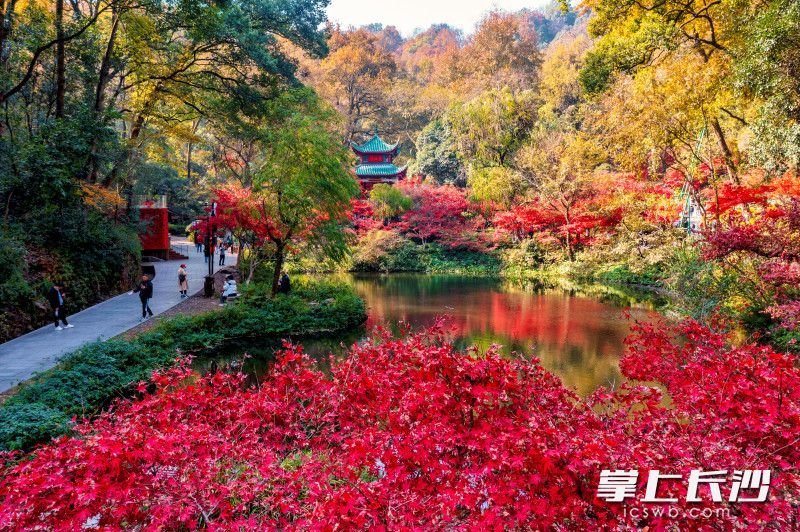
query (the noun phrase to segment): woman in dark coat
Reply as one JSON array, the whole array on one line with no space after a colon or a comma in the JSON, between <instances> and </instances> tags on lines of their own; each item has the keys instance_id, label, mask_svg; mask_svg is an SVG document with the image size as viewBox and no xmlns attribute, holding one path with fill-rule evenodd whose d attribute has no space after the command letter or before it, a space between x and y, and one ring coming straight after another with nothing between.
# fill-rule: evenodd
<instances>
[{"instance_id":1,"label":"woman in dark coat","mask_svg":"<svg viewBox=\"0 0 800 532\"><path fill-rule=\"evenodd\" d=\"M53 312L54 324L56 330L60 331L64 328L71 328L75 326L68 323L66 314L64 310L64 297L63 286L59 283L55 283L48 292L47 298ZM59 325L59 322L63 323L63 327Z\"/></svg>"},{"instance_id":2,"label":"woman in dark coat","mask_svg":"<svg viewBox=\"0 0 800 532\"><path fill-rule=\"evenodd\" d=\"M148 316L152 317L153 313L149 306L149 301L153 295L153 285L148 275L143 275L139 284L130 294L139 293L139 297L142 304L142 316L141 321L147 320Z\"/></svg>"}]
</instances>

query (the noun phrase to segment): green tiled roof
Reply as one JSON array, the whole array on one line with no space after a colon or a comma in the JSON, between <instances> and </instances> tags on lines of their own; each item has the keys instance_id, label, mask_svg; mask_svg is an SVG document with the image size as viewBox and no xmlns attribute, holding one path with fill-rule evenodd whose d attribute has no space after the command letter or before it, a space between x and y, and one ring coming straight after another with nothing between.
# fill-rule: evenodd
<instances>
[{"instance_id":1,"label":"green tiled roof","mask_svg":"<svg viewBox=\"0 0 800 532\"><path fill-rule=\"evenodd\" d=\"M356 167L356 175L361 177L374 176L393 176L402 173L406 169L405 167L399 168L395 165L390 163L382 163L380 164L364 164Z\"/></svg>"},{"instance_id":2,"label":"green tiled roof","mask_svg":"<svg viewBox=\"0 0 800 532\"><path fill-rule=\"evenodd\" d=\"M353 149L359 152L366 153L386 153L394 151L397 147L399 143L391 144L393 145L388 144L379 137L377 132L370 140L362 144L352 144Z\"/></svg>"}]
</instances>

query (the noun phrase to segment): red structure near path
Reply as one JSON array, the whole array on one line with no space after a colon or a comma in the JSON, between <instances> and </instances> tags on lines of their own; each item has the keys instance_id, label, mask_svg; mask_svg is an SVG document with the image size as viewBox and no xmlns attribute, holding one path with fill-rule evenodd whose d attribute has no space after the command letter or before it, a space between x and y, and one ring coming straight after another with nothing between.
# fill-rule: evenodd
<instances>
[{"instance_id":1,"label":"red structure near path","mask_svg":"<svg viewBox=\"0 0 800 532\"><path fill-rule=\"evenodd\" d=\"M143 255L165 259L169 258L170 242L168 210L166 203L166 197L163 196L156 201L143 201L139 207L139 211L140 221L146 225L146 229L140 235Z\"/></svg>"}]
</instances>

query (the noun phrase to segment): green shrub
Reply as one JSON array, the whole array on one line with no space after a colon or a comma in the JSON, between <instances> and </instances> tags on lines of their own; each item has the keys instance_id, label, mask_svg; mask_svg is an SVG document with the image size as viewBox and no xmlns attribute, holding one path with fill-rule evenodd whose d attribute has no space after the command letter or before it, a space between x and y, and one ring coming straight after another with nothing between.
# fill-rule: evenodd
<instances>
[{"instance_id":1,"label":"green shrub","mask_svg":"<svg viewBox=\"0 0 800 532\"><path fill-rule=\"evenodd\" d=\"M677 251L667 273L666 284L675 296L675 307L681 312L699 320L704 320L714 313L719 312L730 315L737 312L737 300L755 301L756 299L731 271L720 270L713 262L704 260L697 248L688 246Z\"/></svg>"},{"instance_id":2,"label":"green shrub","mask_svg":"<svg viewBox=\"0 0 800 532\"><path fill-rule=\"evenodd\" d=\"M537 241L529 238L522 240L518 245L502 250L501 255L504 272L513 275L523 275L527 272L540 268L545 263L545 252Z\"/></svg>"},{"instance_id":3,"label":"green shrub","mask_svg":"<svg viewBox=\"0 0 800 532\"><path fill-rule=\"evenodd\" d=\"M130 383L147 378L154 368L168 364L174 357L174 349L147 349L138 341L127 342L112 340L89 344L69 355L54 369L22 386L20 390L6 402L11 405L22 405L36 403L45 404L68 415L82 417L94 414L109 403L111 399L123 393Z\"/></svg>"},{"instance_id":4,"label":"green shrub","mask_svg":"<svg viewBox=\"0 0 800 532\"><path fill-rule=\"evenodd\" d=\"M62 412L39 403L23 405L4 405L0 410L0 451L27 450L39 443L45 442L56 436L66 433L70 426L70 418Z\"/></svg>"},{"instance_id":5,"label":"green shrub","mask_svg":"<svg viewBox=\"0 0 800 532\"><path fill-rule=\"evenodd\" d=\"M502 268L502 263L498 256L492 253L447 249L436 243L417 245L396 231L379 229L371 231L362 237L353 252L352 263L352 271L361 272L414 272L468 274L497 274Z\"/></svg>"},{"instance_id":6,"label":"green shrub","mask_svg":"<svg viewBox=\"0 0 800 532\"><path fill-rule=\"evenodd\" d=\"M387 219L399 217L399 215L407 211L413 207L413 200L400 189L388 184L381 183L374 186L369 193L369 197L374 209L375 215L378 217Z\"/></svg>"},{"instance_id":7,"label":"green shrub","mask_svg":"<svg viewBox=\"0 0 800 532\"><path fill-rule=\"evenodd\" d=\"M169 234L175 236L187 236L187 225L178 223L169 223L168 226Z\"/></svg>"},{"instance_id":8,"label":"green shrub","mask_svg":"<svg viewBox=\"0 0 800 532\"><path fill-rule=\"evenodd\" d=\"M661 274L656 267L647 268L640 272L633 272L628 265L618 265L604 271L597 273L596 278L601 281L610 283L639 285L650 286L656 286L660 284L661 280Z\"/></svg>"},{"instance_id":9,"label":"green shrub","mask_svg":"<svg viewBox=\"0 0 800 532\"><path fill-rule=\"evenodd\" d=\"M493 253L447 249L435 243L422 245L420 261L424 266L424 271L431 273L444 273L478 275L491 274L498 274L502 268L502 263L499 257Z\"/></svg>"},{"instance_id":10,"label":"green shrub","mask_svg":"<svg viewBox=\"0 0 800 532\"><path fill-rule=\"evenodd\" d=\"M113 223L96 212L65 208L62 212L37 212L35 218L24 225L13 226L0 236L0 299L3 303L0 313L0 341L5 341L44 324L49 320L45 296L52 283L58 281L65 285L67 312L74 313L118 293L132 284L139 270L140 246L138 236L130 227Z\"/></svg>"},{"instance_id":11,"label":"green shrub","mask_svg":"<svg viewBox=\"0 0 800 532\"><path fill-rule=\"evenodd\" d=\"M770 331L770 337L772 345L778 350L785 352L788 352L800 355L800 330L789 330L781 327L773 326Z\"/></svg>"},{"instance_id":12,"label":"green shrub","mask_svg":"<svg viewBox=\"0 0 800 532\"><path fill-rule=\"evenodd\" d=\"M424 271L424 266L420 263L418 246L408 239L401 235L397 231L378 229L369 232L361 238L353 253L352 262L352 271L374 272Z\"/></svg>"}]
</instances>

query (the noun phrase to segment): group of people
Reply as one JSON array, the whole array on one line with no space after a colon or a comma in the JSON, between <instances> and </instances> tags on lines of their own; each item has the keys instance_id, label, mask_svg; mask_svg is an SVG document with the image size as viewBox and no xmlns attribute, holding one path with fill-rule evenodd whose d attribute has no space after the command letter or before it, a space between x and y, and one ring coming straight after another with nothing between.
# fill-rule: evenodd
<instances>
[{"instance_id":1,"label":"group of people","mask_svg":"<svg viewBox=\"0 0 800 532\"><path fill-rule=\"evenodd\" d=\"M224 266L226 255L229 249L232 249L233 244L233 240L229 235L227 238L215 237L215 246L210 250L208 246L204 245L202 237L199 232L195 232L192 237L195 243L196 253L203 253L204 255L205 263L208 263L209 259L213 259L214 248L219 258L218 266Z\"/></svg>"},{"instance_id":2,"label":"group of people","mask_svg":"<svg viewBox=\"0 0 800 532\"><path fill-rule=\"evenodd\" d=\"M48 293L47 298L50 304L56 331L74 327L68 322L65 310L65 294L63 285L55 282ZM142 314L140 321L145 321L154 315L149 303L153 296L153 284L150 275L144 274L134 289L130 291L129 296L138 293L141 304ZM233 275L227 274L220 295L220 306L224 306L228 300L238 296L236 280ZM188 272L186 264L181 264L178 269L177 276L179 290L181 299L188 298ZM278 284L278 293L288 294L291 289L291 283L287 271L282 271Z\"/></svg>"},{"instance_id":3,"label":"group of people","mask_svg":"<svg viewBox=\"0 0 800 532\"><path fill-rule=\"evenodd\" d=\"M68 323L67 316L65 309L65 300L66 296L63 284L59 282L55 282L48 292L47 299L50 305L53 319L56 331L61 331L66 328L74 328L73 324ZM137 285L129 294L130 295L138 292L142 307L142 317L141 322L154 315L149 305L149 301L153 298L153 285L149 276L145 274Z\"/></svg>"},{"instance_id":4,"label":"group of people","mask_svg":"<svg viewBox=\"0 0 800 532\"><path fill-rule=\"evenodd\" d=\"M236 297L238 296L236 281L233 275L227 274L220 296L220 306L223 306L229 298ZM185 264L181 264L178 270L178 282L181 299L188 297L188 275ZM224 253L221 257L221 265L224 265Z\"/></svg>"}]
</instances>

